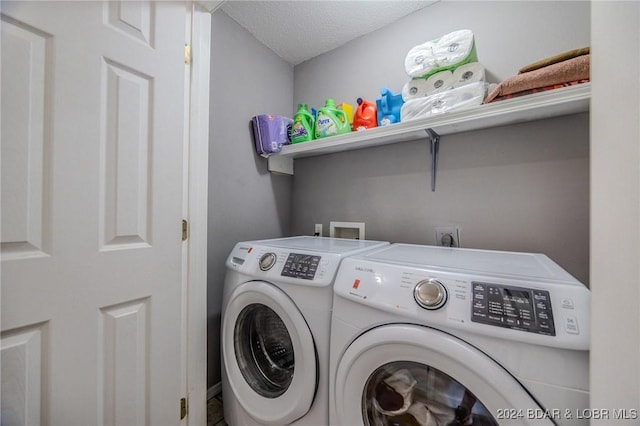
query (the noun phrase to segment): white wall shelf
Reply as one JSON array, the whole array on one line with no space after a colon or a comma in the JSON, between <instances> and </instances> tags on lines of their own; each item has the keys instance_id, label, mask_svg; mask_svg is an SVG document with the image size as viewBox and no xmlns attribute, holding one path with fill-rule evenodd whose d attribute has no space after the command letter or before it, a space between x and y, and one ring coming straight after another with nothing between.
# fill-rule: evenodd
<instances>
[{"instance_id":1,"label":"white wall shelf","mask_svg":"<svg viewBox=\"0 0 640 426\"><path fill-rule=\"evenodd\" d=\"M271 155L268 159L268 167L270 172L294 175L294 159L378 146L427 138L432 143L432 190L435 190L435 166L437 162L438 136L543 119L589 111L591 83L581 84L482 105L471 109L446 113L432 117L405 122L296 144L283 146L280 153Z\"/></svg>"}]
</instances>

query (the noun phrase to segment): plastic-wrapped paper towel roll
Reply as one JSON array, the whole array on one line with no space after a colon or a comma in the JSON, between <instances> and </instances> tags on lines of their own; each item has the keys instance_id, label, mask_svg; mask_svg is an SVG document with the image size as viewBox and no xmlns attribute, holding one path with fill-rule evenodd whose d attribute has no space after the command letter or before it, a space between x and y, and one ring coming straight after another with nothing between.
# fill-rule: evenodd
<instances>
[{"instance_id":1,"label":"plastic-wrapped paper towel roll","mask_svg":"<svg viewBox=\"0 0 640 426\"><path fill-rule=\"evenodd\" d=\"M422 98L414 99L404 103L401 109L401 122L417 119L424 118L448 112L461 110L476 106L481 105L486 95L487 83L483 82L475 82L456 88Z\"/></svg>"},{"instance_id":2,"label":"plastic-wrapped paper towel roll","mask_svg":"<svg viewBox=\"0 0 640 426\"><path fill-rule=\"evenodd\" d=\"M453 73L449 70L445 70L432 75L426 79L427 91L428 95L439 93L452 88L454 81L454 77Z\"/></svg>"},{"instance_id":3,"label":"plastic-wrapped paper towel roll","mask_svg":"<svg viewBox=\"0 0 640 426\"><path fill-rule=\"evenodd\" d=\"M439 93L452 88L455 81L452 71L448 70L444 70L433 75L426 79L413 79L406 83L403 88L402 95L404 101L424 97L432 94Z\"/></svg>"},{"instance_id":4,"label":"plastic-wrapped paper towel roll","mask_svg":"<svg viewBox=\"0 0 640 426\"><path fill-rule=\"evenodd\" d=\"M468 84L481 81L485 81L485 67L478 62L472 62L461 66L457 68L453 71L453 87L459 87Z\"/></svg>"},{"instance_id":5,"label":"plastic-wrapped paper towel roll","mask_svg":"<svg viewBox=\"0 0 640 426\"><path fill-rule=\"evenodd\" d=\"M455 68L469 62L477 61L477 56L473 32L470 30L459 30L445 35L441 37L413 47L408 53L405 59L405 69L408 75L413 78L421 77L425 78L439 71Z\"/></svg>"},{"instance_id":6,"label":"plastic-wrapped paper towel roll","mask_svg":"<svg viewBox=\"0 0 640 426\"><path fill-rule=\"evenodd\" d=\"M428 95L428 90L427 83L425 79L412 79L403 86L402 93L402 97L404 101L418 98L423 97Z\"/></svg>"}]
</instances>

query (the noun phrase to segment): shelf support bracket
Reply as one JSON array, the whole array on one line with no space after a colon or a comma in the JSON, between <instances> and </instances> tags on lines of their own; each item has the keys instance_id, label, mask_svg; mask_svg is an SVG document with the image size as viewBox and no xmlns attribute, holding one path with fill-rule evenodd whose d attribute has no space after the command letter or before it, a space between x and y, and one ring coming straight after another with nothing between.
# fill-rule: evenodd
<instances>
[{"instance_id":1,"label":"shelf support bracket","mask_svg":"<svg viewBox=\"0 0 640 426\"><path fill-rule=\"evenodd\" d=\"M429 128L425 130L429 136L430 142L431 164L431 191L435 193L436 180L437 168L439 148L439 141L440 137L433 129Z\"/></svg>"},{"instance_id":2,"label":"shelf support bracket","mask_svg":"<svg viewBox=\"0 0 640 426\"><path fill-rule=\"evenodd\" d=\"M276 154L268 155L268 170L273 173L288 175L294 175L294 162L293 158Z\"/></svg>"}]
</instances>

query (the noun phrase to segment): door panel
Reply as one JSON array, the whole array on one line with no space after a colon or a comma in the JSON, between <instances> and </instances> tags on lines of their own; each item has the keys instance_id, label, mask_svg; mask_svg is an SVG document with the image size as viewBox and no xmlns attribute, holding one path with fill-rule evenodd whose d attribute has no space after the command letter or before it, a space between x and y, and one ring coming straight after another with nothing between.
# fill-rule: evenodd
<instances>
[{"instance_id":1,"label":"door panel","mask_svg":"<svg viewBox=\"0 0 640 426\"><path fill-rule=\"evenodd\" d=\"M50 189L47 185L50 175L47 151L50 145L50 123L46 110L52 83L46 78L51 72L50 58L52 47L51 36L35 28L2 15L2 30L1 45L2 57L12 59L2 61L2 141L20 141L20 143L2 144L1 166L2 170L2 259L47 255L50 248L50 230L48 226L51 214L49 206Z\"/></svg>"},{"instance_id":2,"label":"door panel","mask_svg":"<svg viewBox=\"0 0 640 426\"><path fill-rule=\"evenodd\" d=\"M5 409L17 413L13 424L69 425L110 424L152 425L179 424L179 400L186 395L181 381L184 367L181 363L182 247L180 228L182 213L185 82L184 54L186 3L173 2L44 2L2 2L2 336L2 405L4 425ZM18 394L6 390L19 388Z\"/></svg>"},{"instance_id":3,"label":"door panel","mask_svg":"<svg viewBox=\"0 0 640 426\"><path fill-rule=\"evenodd\" d=\"M151 29L154 22L152 14L154 13L155 3L145 2L113 1L108 4L106 13L107 21L112 27L153 48L154 47Z\"/></svg>"},{"instance_id":4,"label":"door panel","mask_svg":"<svg viewBox=\"0 0 640 426\"><path fill-rule=\"evenodd\" d=\"M101 309L98 342L98 364L102 369L98 372L99 406L99 416L103 419L105 424L129 424L133 418L135 424L148 424L148 415L145 402L147 394L149 393L147 376L144 372L149 354L149 341L150 335L148 314L149 310L149 298Z\"/></svg>"},{"instance_id":5,"label":"door panel","mask_svg":"<svg viewBox=\"0 0 640 426\"><path fill-rule=\"evenodd\" d=\"M101 179L100 184L102 205L100 210L101 246L102 250L132 248L148 246L150 235L149 185L150 159L148 155L152 147L149 128L152 123L152 90L153 78L135 71L121 64L105 59L102 65L103 83L102 104L104 129L101 140Z\"/></svg>"},{"instance_id":6,"label":"door panel","mask_svg":"<svg viewBox=\"0 0 640 426\"><path fill-rule=\"evenodd\" d=\"M0 373L2 378L2 403L1 412L2 424L13 425L24 425L39 424L43 409L42 404L42 392L43 378L47 376L43 368L47 363L47 334L46 325L40 324L2 334L2 350L1 369Z\"/></svg>"}]
</instances>

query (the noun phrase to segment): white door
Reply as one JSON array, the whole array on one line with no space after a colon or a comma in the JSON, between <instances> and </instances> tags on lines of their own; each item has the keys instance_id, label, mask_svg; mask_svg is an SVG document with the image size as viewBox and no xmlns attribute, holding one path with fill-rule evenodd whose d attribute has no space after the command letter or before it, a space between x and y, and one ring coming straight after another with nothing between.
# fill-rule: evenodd
<instances>
[{"instance_id":1,"label":"white door","mask_svg":"<svg viewBox=\"0 0 640 426\"><path fill-rule=\"evenodd\" d=\"M171 2L2 2L2 147L2 292L1 296L2 356L2 425L176 425L180 423L180 399L183 394L181 358L181 261L182 245L180 228L183 184L185 3Z\"/></svg>"}]
</instances>

